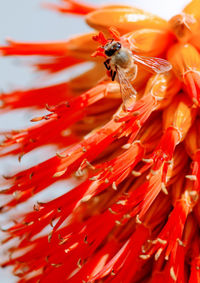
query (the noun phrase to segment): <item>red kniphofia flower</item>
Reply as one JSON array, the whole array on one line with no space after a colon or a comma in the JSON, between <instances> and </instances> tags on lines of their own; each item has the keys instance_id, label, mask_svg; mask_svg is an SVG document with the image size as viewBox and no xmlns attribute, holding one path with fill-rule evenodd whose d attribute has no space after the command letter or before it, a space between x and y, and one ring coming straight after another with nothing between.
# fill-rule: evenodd
<instances>
[{"instance_id":1,"label":"red kniphofia flower","mask_svg":"<svg viewBox=\"0 0 200 283\"><path fill-rule=\"evenodd\" d=\"M11 156L22 158L24 154L46 145L53 144L59 150L54 156L34 166L21 171L11 176L4 176L3 184L6 188L0 192L6 199L1 208L2 213L11 212L40 192L59 181L72 182L75 186L68 192L64 187L62 195L46 202L39 202L34 205L34 209L15 217L15 223L6 228L3 243L11 243L8 252L8 257L3 259L2 266L13 266L13 273L19 277L19 282L67 282L71 283L84 282L112 282L116 283L151 282L186 282L191 283L200 282L200 240L199 236L200 214L199 192L200 188L200 121L199 116L200 94L200 0L194 0L168 22L156 16L133 7L118 5L113 5L101 7L88 5L74 0L65 0L59 5L48 5L49 8L65 13L83 15L93 31L61 42L29 43L9 40L7 46L0 46L1 56L25 56L38 55L51 57L48 62L42 60L34 65L38 71L45 71L53 74L73 66L79 67L84 62L93 62L91 69L64 83L52 85L47 87L13 91L12 93L0 94L3 112L30 107L42 109L46 106L47 114L32 119L29 128L1 133L4 139L0 145L0 157ZM172 64L172 70L158 74L145 69L138 63L138 73L132 85L138 93L128 110L123 108L119 82L110 79L107 75L103 63L105 55L103 47L110 36L126 45L136 55L159 57L166 59Z\"/></svg>"}]
</instances>

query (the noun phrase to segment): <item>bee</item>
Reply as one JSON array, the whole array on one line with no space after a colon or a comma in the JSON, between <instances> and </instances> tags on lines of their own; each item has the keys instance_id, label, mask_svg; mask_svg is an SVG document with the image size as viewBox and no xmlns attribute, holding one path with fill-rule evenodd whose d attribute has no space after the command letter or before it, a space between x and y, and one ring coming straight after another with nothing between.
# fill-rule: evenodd
<instances>
[{"instance_id":1,"label":"bee","mask_svg":"<svg viewBox=\"0 0 200 283\"><path fill-rule=\"evenodd\" d=\"M128 109L135 100L137 92L132 85L133 82L137 76L138 71L138 67L136 63L139 63L152 72L161 73L169 71L172 67L170 63L166 60L160 58L140 56L141 55L134 55L131 50L125 47L119 41L111 40L104 46L104 52L107 58L104 64L107 70L109 71L112 81L117 80L119 84L123 102L125 110Z\"/></svg>"},{"instance_id":2,"label":"bee","mask_svg":"<svg viewBox=\"0 0 200 283\"><path fill-rule=\"evenodd\" d=\"M111 27L109 31L113 37L113 39L106 39L101 31L98 36L93 37L94 40L99 42L102 44L92 56L103 56L105 59L104 64L112 80L112 81L117 80L120 86L120 90L122 97L124 109L128 110L135 100L137 92L132 85L133 82L137 76L138 70L137 62L138 63L151 72L159 73L163 73L169 71L172 67L168 61L161 58L149 57L133 54L131 47L131 42L127 39L120 38L119 32ZM128 41L128 46L126 45Z\"/></svg>"}]
</instances>

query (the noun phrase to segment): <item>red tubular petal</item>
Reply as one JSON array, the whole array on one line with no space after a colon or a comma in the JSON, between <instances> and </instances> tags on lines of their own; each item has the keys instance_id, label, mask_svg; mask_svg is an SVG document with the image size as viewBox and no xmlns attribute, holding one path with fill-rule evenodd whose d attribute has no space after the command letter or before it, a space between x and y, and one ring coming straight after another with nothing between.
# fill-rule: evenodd
<instances>
[{"instance_id":1,"label":"red tubular petal","mask_svg":"<svg viewBox=\"0 0 200 283\"><path fill-rule=\"evenodd\" d=\"M176 129L173 127L169 127L166 131L161 140L157 148L153 154L152 157L154 161L154 164L152 168L155 171L159 169L163 163L164 161L168 161L171 160L176 146L177 145L180 143L181 139L180 134L177 129Z\"/></svg>"},{"instance_id":2,"label":"red tubular petal","mask_svg":"<svg viewBox=\"0 0 200 283\"><path fill-rule=\"evenodd\" d=\"M39 43L38 43L17 42L9 39L7 41L9 45L7 46L0 46L0 51L4 56L15 55L24 55L22 56L30 55L34 55L53 56L62 56L66 55L67 51L67 45L68 41L63 41L57 42L51 43L53 42Z\"/></svg>"},{"instance_id":3,"label":"red tubular petal","mask_svg":"<svg viewBox=\"0 0 200 283\"><path fill-rule=\"evenodd\" d=\"M153 254L155 252L160 248L162 248L166 258L169 258L169 256L172 251L175 247L177 242L177 239L182 239L182 235L186 220L188 215L191 210L191 208L188 203L188 199L181 199L177 201L175 206L166 224L161 232L157 237L167 242L165 244L157 243L152 247L149 253L149 254Z\"/></svg>"},{"instance_id":4,"label":"red tubular petal","mask_svg":"<svg viewBox=\"0 0 200 283\"><path fill-rule=\"evenodd\" d=\"M21 91L15 91L10 93L4 94L0 94L0 100L2 100L4 109L8 108L10 109L14 109L27 107L31 107L44 108L45 104L51 105L55 105L71 97L69 88L68 83L63 83L59 84L40 88Z\"/></svg>"},{"instance_id":5,"label":"red tubular petal","mask_svg":"<svg viewBox=\"0 0 200 283\"><path fill-rule=\"evenodd\" d=\"M96 280L104 277L110 273L112 271L117 274L113 277L113 282L120 282L123 277L123 282L130 282L130 278L133 278L134 274L140 269L144 262L143 260L138 257L141 253L141 248L149 236L149 230L142 225L140 226L139 226L135 233L130 237L112 259L104 266L100 272L90 279L91 280ZM131 264L134 262L134 265Z\"/></svg>"},{"instance_id":6,"label":"red tubular petal","mask_svg":"<svg viewBox=\"0 0 200 283\"><path fill-rule=\"evenodd\" d=\"M195 190L199 191L200 189L200 150L198 150L195 155L193 160L192 169L192 175L196 176L196 180L194 182L194 190Z\"/></svg>"},{"instance_id":7,"label":"red tubular petal","mask_svg":"<svg viewBox=\"0 0 200 283\"><path fill-rule=\"evenodd\" d=\"M84 3L78 2L80 1L72 0L64 0L63 3L64 1L63 5L58 5L49 3L45 4L46 7L50 9L56 10L62 13L69 13L79 15L86 15L91 12L96 10L98 7L99 6L95 6Z\"/></svg>"},{"instance_id":8,"label":"red tubular petal","mask_svg":"<svg viewBox=\"0 0 200 283\"><path fill-rule=\"evenodd\" d=\"M39 125L34 126L22 131L17 132L11 132L9 137L1 144L0 149L2 151L1 156L20 153L21 151L28 152L35 148L36 146L45 144L50 143L56 140L57 141L59 140L62 132L64 130L71 125L80 120L86 115L87 111L87 107L91 105L100 100L106 96L107 92L106 84L100 84L88 91L77 97L73 98L66 103L62 103L53 109L51 109L52 113L44 116L36 118L31 121L38 121L42 120L57 119L55 120L46 121ZM14 150L9 151L9 146L14 144L18 144L18 148ZM34 141L31 144L30 141ZM7 151L4 149L8 149ZM62 137L61 140L62 143Z\"/></svg>"},{"instance_id":9,"label":"red tubular petal","mask_svg":"<svg viewBox=\"0 0 200 283\"><path fill-rule=\"evenodd\" d=\"M34 66L36 67L38 71L46 71L50 73L55 73L63 70L76 65L80 63L85 62L83 60L79 59L69 56L63 56L65 57L61 57L55 58L53 59L43 63L43 62L35 64Z\"/></svg>"}]
</instances>

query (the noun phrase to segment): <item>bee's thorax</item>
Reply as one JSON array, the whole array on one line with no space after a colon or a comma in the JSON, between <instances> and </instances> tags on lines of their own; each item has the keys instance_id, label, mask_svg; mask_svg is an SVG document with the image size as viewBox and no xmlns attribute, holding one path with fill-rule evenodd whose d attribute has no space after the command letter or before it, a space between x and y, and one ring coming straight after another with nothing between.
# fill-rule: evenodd
<instances>
[{"instance_id":1,"label":"bee's thorax","mask_svg":"<svg viewBox=\"0 0 200 283\"><path fill-rule=\"evenodd\" d=\"M132 57L130 51L125 48L121 48L120 50L116 52L114 56L112 56L111 60L111 64L120 66L122 68L128 68L132 63Z\"/></svg>"}]
</instances>

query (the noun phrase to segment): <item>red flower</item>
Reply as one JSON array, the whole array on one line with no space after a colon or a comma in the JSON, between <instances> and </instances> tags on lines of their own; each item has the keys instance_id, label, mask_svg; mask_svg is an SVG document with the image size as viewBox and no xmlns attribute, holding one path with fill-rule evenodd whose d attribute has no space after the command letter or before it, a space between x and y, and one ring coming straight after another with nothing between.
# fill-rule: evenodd
<instances>
[{"instance_id":1,"label":"red flower","mask_svg":"<svg viewBox=\"0 0 200 283\"><path fill-rule=\"evenodd\" d=\"M200 125L199 114L200 58L199 51L200 1L193 0L183 11L168 22L158 17L133 7L118 5L113 5L102 7L86 5L74 0L64 0L61 5L47 5L63 13L85 15L86 21L96 31L60 42L32 43L9 41L7 45L0 47L1 56L34 55L49 56L48 61L36 63L37 71L45 70L50 73L55 73L73 66L81 67L82 62L94 62L90 70L65 83L27 90L17 90L7 94L1 94L2 108L4 112L27 107L46 108L46 114L32 119L35 123L26 129L1 133L5 137L0 146L0 157L17 156L21 159L23 155L45 145L53 144L60 151L52 157L36 165L9 176L4 176L3 184L6 188L0 192L6 199L1 208L2 213L9 211L15 212L17 207L53 184L61 180L67 183L70 179L74 186L69 192L64 188L60 196L45 202L38 202L31 211L15 216L15 222L6 229L3 243L11 242L7 258L3 259L2 267L13 266L13 273L19 276L19 282L121 282L125 283L140 282L187 282L191 283L200 281L200 249L199 236L200 214L199 192L200 188ZM124 50L126 56L134 59L130 68L123 67L121 79L118 69L122 66L109 60ZM172 70L159 68L155 62L165 62L166 66L170 66L165 57L172 65ZM125 99L130 99L129 107L124 107ZM164 59L146 58L140 56L156 56ZM145 64L136 58L142 58L149 64ZM112 54L106 53L106 46ZM121 55L122 62L127 58Z\"/></svg>"}]
</instances>

